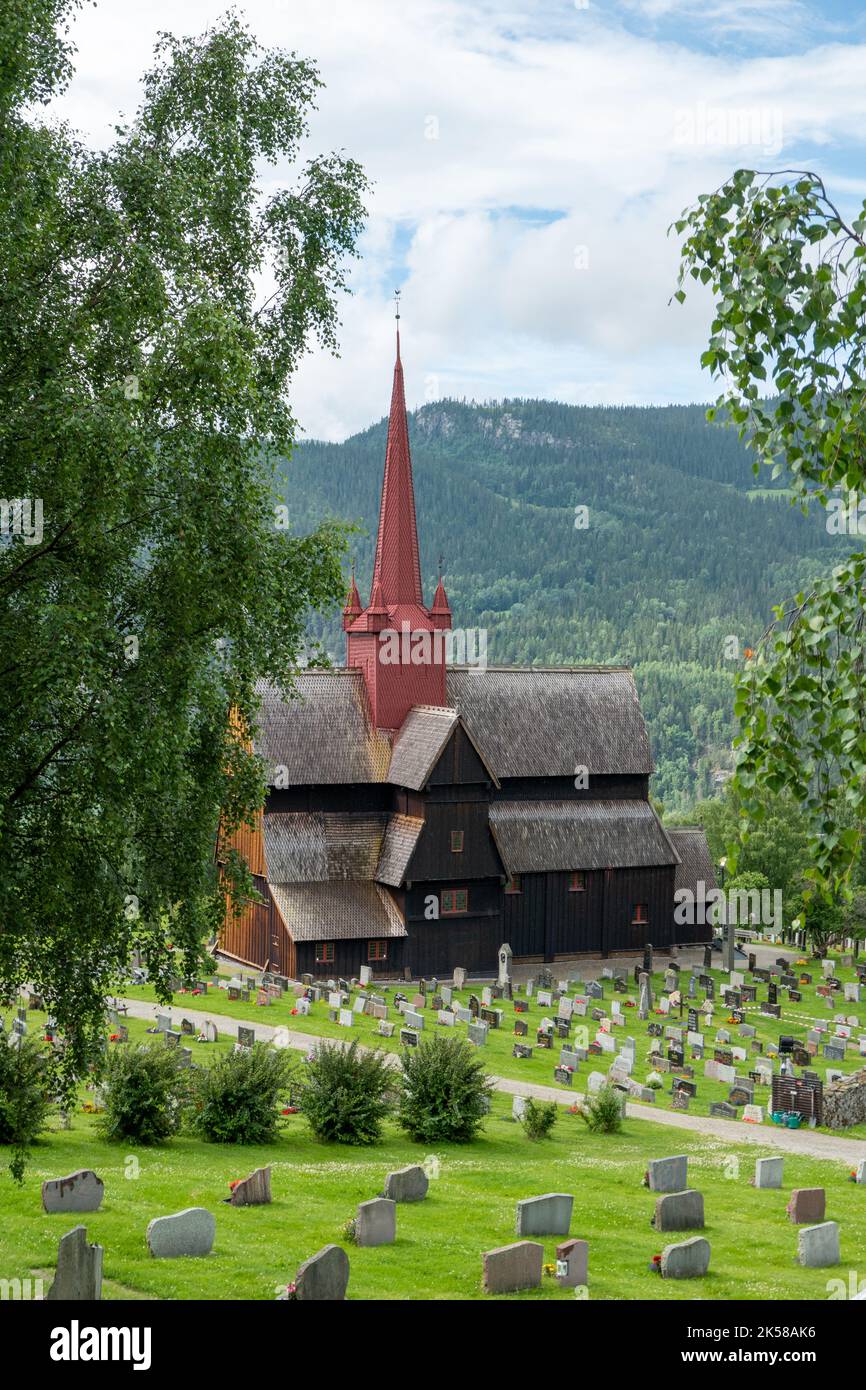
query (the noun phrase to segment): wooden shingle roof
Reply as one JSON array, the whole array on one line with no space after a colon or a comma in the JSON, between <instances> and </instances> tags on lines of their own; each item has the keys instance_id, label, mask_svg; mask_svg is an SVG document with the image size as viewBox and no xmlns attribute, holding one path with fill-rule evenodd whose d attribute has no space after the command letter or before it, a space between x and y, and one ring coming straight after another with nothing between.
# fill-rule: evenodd
<instances>
[{"instance_id":1,"label":"wooden shingle roof","mask_svg":"<svg viewBox=\"0 0 866 1390\"><path fill-rule=\"evenodd\" d=\"M391 755L389 740L372 726L366 691L360 670L339 669L298 672L295 678L297 697L286 702L275 688L262 681L257 688L262 702L253 744L256 753L265 760L269 785L288 786L385 782Z\"/></svg>"},{"instance_id":2,"label":"wooden shingle roof","mask_svg":"<svg viewBox=\"0 0 866 1390\"><path fill-rule=\"evenodd\" d=\"M586 767L590 775L651 773L653 767L648 736L631 671L624 668L584 667L565 668L455 667L447 669L447 707L426 706L411 711L395 740L393 754L388 738L372 726L362 673L354 669L308 670L296 674L297 697L285 702L273 686L259 685L262 704L254 747L268 766L268 784L283 786L391 782L419 790L458 715L494 779L575 775L576 767Z\"/></svg>"},{"instance_id":3,"label":"wooden shingle roof","mask_svg":"<svg viewBox=\"0 0 866 1390\"><path fill-rule=\"evenodd\" d=\"M650 803L640 800L599 799L594 800L542 801L506 800L493 802L490 807L490 823L496 842L509 873L521 873L657 866L677 864L677 856Z\"/></svg>"},{"instance_id":4,"label":"wooden shingle roof","mask_svg":"<svg viewBox=\"0 0 866 1390\"><path fill-rule=\"evenodd\" d=\"M577 767L586 767L590 775L652 773L653 767L648 735L631 671L625 668L582 667L568 668L488 668L454 667L447 670L447 695L476 745L480 749L498 779L574 775Z\"/></svg>"},{"instance_id":5,"label":"wooden shingle roof","mask_svg":"<svg viewBox=\"0 0 866 1390\"><path fill-rule=\"evenodd\" d=\"M368 815L340 813L275 812L263 817L265 859L269 881L282 883L317 882L372 879L375 875L381 852L387 819L386 815Z\"/></svg>"},{"instance_id":6,"label":"wooden shingle roof","mask_svg":"<svg viewBox=\"0 0 866 1390\"><path fill-rule=\"evenodd\" d=\"M424 819L395 813L389 817L376 870L375 877L379 882L395 887L400 886L406 877L409 863L424 825Z\"/></svg>"},{"instance_id":7,"label":"wooden shingle roof","mask_svg":"<svg viewBox=\"0 0 866 1390\"><path fill-rule=\"evenodd\" d=\"M444 747L454 730L458 717L454 709L438 706L415 706L409 712L395 739L387 780L396 785L416 790L423 788Z\"/></svg>"},{"instance_id":8,"label":"wooden shingle roof","mask_svg":"<svg viewBox=\"0 0 866 1390\"><path fill-rule=\"evenodd\" d=\"M398 909L386 890L371 882L339 882L285 883L270 883L270 889L277 907L291 935L296 942L348 939L372 939L406 937L406 929Z\"/></svg>"},{"instance_id":9,"label":"wooden shingle roof","mask_svg":"<svg viewBox=\"0 0 866 1390\"><path fill-rule=\"evenodd\" d=\"M676 849L681 861L677 868L675 879L675 890L685 888L695 894L697 883L702 880L705 884L708 891L717 887L714 866L707 844L705 830L701 827L671 827L667 832Z\"/></svg>"}]
</instances>

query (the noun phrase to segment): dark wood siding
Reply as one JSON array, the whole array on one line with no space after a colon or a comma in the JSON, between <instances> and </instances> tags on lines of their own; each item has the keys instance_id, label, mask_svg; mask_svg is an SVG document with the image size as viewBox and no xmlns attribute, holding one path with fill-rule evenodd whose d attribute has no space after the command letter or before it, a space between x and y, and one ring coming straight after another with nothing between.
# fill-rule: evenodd
<instances>
[{"instance_id":1,"label":"dark wood siding","mask_svg":"<svg viewBox=\"0 0 866 1390\"><path fill-rule=\"evenodd\" d=\"M436 880L456 883L459 879L474 879L503 876L505 871L489 827L488 802L427 804L424 826L408 866L406 877L410 880ZM463 850L457 854L451 850L451 831L463 831Z\"/></svg>"},{"instance_id":2,"label":"dark wood siding","mask_svg":"<svg viewBox=\"0 0 866 1390\"><path fill-rule=\"evenodd\" d=\"M453 877L447 887L468 888L469 913L428 920L425 916L425 903L430 896L438 899L445 884L440 881L414 884L406 895L406 919L408 938L406 964L410 966L413 978L423 975L450 975L456 965L471 971L487 974L496 973L498 948L503 942L502 891L498 880L483 882Z\"/></svg>"},{"instance_id":3,"label":"dark wood siding","mask_svg":"<svg viewBox=\"0 0 866 1390\"><path fill-rule=\"evenodd\" d=\"M431 787L441 785L453 786L466 783L483 785L490 782L490 775L478 755L462 727L458 727L447 743L429 777L428 783Z\"/></svg>"},{"instance_id":4,"label":"dark wood siding","mask_svg":"<svg viewBox=\"0 0 866 1390\"><path fill-rule=\"evenodd\" d=\"M368 941L363 939L338 940L334 942L335 956L333 963L316 962L316 942L299 942L296 947L298 976L308 973L319 979L342 977L346 979L359 978L361 965L370 965L374 978L387 979L402 979L406 947L406 938L390 938L387 943L388 955L386 961L369 961L368 956Z\"/></svg>"}]
</instances>

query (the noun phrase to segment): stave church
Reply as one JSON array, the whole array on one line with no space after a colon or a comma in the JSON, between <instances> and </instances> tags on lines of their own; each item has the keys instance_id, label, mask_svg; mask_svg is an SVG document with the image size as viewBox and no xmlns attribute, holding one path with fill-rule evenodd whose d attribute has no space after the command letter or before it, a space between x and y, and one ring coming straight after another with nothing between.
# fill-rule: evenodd
<instances>
[{"instance_id":1,"label":"stave church","mask_svg":"<svg viewBox=\"0 0 866 1390\"><path fill-rule=\"evenodd\" d=\"M457 637L441 573L430 607L423 599L399 324L370 601L364 607L353 577L343 614L345 667L299 671L292 699L262 684L259 725L252 744L267 766L267 798L253 828L239 832L232 842L249 864L259 899L226 920L220 950L238 961L297 979L304 973L352 978L366 965L377 978L445 976L458 965L475 974L495 973L499 944L510 943L515 964L638 953L647 941L658 947L708 940L711 927L675 924L675 891L716 886L702 829L664 829L649 799L652 753L631 670L591 665L556 668L490 666L479 660L451 664Z\"/></svg>"}]
</instances>

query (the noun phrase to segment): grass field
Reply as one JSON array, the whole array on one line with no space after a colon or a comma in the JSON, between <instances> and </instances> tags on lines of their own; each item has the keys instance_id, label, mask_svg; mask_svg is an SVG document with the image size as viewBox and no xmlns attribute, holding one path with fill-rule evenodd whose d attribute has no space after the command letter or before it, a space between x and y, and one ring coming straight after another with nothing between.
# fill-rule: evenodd
<instances>
[{"instance_id":1,"label":"grass field","mask_svg":"<svg viewBox=\"0 0 866 1390\"><path fill-rule=\"evenodd\" d=\"M510 1099L498 1095L481 1139L469 1146L441 1146L433 1155L389 1127L383 1142L369 1149L328 1147L312 1139L301 1115L289 1117L280 1141L266 1147L228 1147L182 1137L155 1151L108 1145L98 1137L92 1116L76 1114L71 1131L54 1130L31 1153L23 1189L11 1183L0 1148L0 1278L51 1278L59 1237L81 1220L91 1240L104 1244L105 1299L269 1299L293 1277L299 1263L328 1242L342 1242L342 1229L359 1202L381 1193L385 1172L410 1162L426 1162L437 1171L424 1203L399 1207L396 1244L362 1251L346 1244L352 1266L348 1296L359 1299L480 1299L481 1252L515 1240L515 1201L553 1190L575 1195L571 1234L589 1239L589 1299L751 1299L798 1300L827 1298L828 1278L848 1278L849 1268L866 1274L866 1188L849 1183L845 1164L788 1156L783 1191L757 1191L749 1185L761 1147L742 1148L632 1120L618 1136L595 1136L564 1109L551 1139L533 1144L510 1117ZM648 1159L678 1152L690 1154L689 1184L703 1192L712 1254L709 1276L699 1281L662 1281L647 1268L664 1244L689 1235L656 1235L649 1225L655 1198L640 1185ZM791 1187L823 1185L827 1190L827 1217L841 1223L842 1264L831 1270L805 1270L795 1264L796 1230L784 1213ZM215 1251L206 1259L153 1260L144 1238L149 1219L192 1205L206 1206L217 1215ZM100 1212L79 1217L44 1214L40 1202L40 1182L86 1167L95 1168L107 1185ZM273 1166L273 1205L236 1209L222 1203L230 1181L265 1163ZM507 1297L522 1299L571 1298L547 1277L539 1290ZM544 1238L545 1260L553 1261L557 1239Z\"/></svg>"},{"instance_id":2,"label":"grass field","mask_svg":"<svg viewBox=\"0 0 866 1390\"><path fill-rule=\"evenodd\" d=\"M296 1001L290 995L265 1007L228 1000L224 989L211 988L206 995L176 995L172 1015L178 1024L187 1007L246 1021L284 1027L317 1036L345 1039L357 1038L365 1045L389 1051L399 1051L399 1014L392 1009L389 1017L398 1022L393 1040L378 1037L376 1021L367 1015L356 1016L350 1029L330 1021L327 1000L317 1002L306 1017L293 1013ZM803 1001L792 1005L781 988L782 1014L780 1021L760 1013L758 1004L747 1007L747 1022L755 1027L764 1051L784 1033L802 1040L815 1019L831 1022L836 1013L858 1018L855 1038L866 1031L866 1005L835 1001L829 1009L815 990L821 978L820 964L812 961L805 969L814 976L812 986L802 986ZM503 1010L502 1028L490 1030L486 1045L480 1049L487 1071L498 1076L554 1086L554 1066L565 1043L554 1038L553 1051L535 1049L533 1057L519 1060L512 1057L514 1006L504 999L495 1005ZM648 1023L677 1024L681 1021L676 1009L669 1016L653 1013L647 1022L639 1021L637 1007L624 1009L626 1025L613 1031L616 1037L634 1036L637 1044L634 1078L642 1083L650 1072ZM712 1057L717 1028L726 1028L733 1044L745 1046L751 1058L762 1054L752 1050L750 1040L737 1037L737 1024L728 1023L728 1010L720 1003L720 983L728 978L719 970L713 970L717 999L712 1025L702 1025L705 1039L705 1058ZM698 1094L690 1101L689 1114L708 1115L712 1103L728 1099L730 1085L704 1078L702 1060L691 1061L688 1047L685 1061L693 1067ZM843 1062L828 1063L820 1056L813 1059L812 1068L824 1079L829 1068L849 1073L866 1065L856 1045L849 1047ZM613 1057L603 1053L582 1064L572 1080L575 1094L584 1090L586 1076L593 1070L606 1072ZM529 1034L523 1041L535 1045L536 1028L543 1017L554 1017L555 1009L541 1009L533 997L523 1018L529 1022ZM609 1010L612 997L637 1003L637 990L631 978L627 994L615 995L610 981L605 981L605 1000L597 1001ZM671 1108L671 1076L667 1074L654 1102L660 1108ZM155 1002L155 995L149 987L129 988L124 992L131 998ZM573 1019L571 1038L584 1025L594 1038L597 1025L588 1017ZM433 1010L425 1011L425 1035L441 1029ZM770 1087L756 1085L755 1102L766 1105L770 1099ZM411 998L416 986L390 984L387 997L391 998L398 989ZM842 982L857 980L854 969L841 967L836 971ZM654 998L658 999L664 975L653 975ZM845 1132L855 1137L866 1137L866 1123ZM470 988L454 993L461 1003L468 1003ZM749 1060L737 1066L741 1075L747 1075L751 1064ZM759 984L759 1000L766 998L767 986ZM465 1035L465 1025L458 1025L453 1031ZM373 985L369 992L382 992L382 986ZM682 1022L686 1022L688 1008L684 1006ZM685 995L688 975L683 971Z\"/></svg>"}]
</instances>

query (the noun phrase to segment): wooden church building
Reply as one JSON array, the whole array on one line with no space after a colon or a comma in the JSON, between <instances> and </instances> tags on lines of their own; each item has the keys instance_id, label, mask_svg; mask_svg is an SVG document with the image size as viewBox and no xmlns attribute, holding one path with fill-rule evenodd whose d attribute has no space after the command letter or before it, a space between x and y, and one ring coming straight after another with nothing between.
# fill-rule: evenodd
<instances>
[{"instance_id":1,"label":"wooden church building","mask_svg":"<svg viewBox=\"0 0 866 1390\"><path fill-rule=\"evenodd\" d=\"M474 973L494 973L499 944L509 942L518 963L637 952L647 940L658 946L710 939L710 927L675 925L674 890L716 885L702 829L664 830L648 798L653 757L631 670L612 667L525 668L446 664L445 637L453 621L441 576L429 609L422 589L399 331L370 602L363 607L353 578L344 613L346 667L299 672L292 700L265 685L255 748L268 768L268 795L256 827L233 842L248 861L261 902L249 906L239 920L228 918L220 949L243 962L296 978L303 974L357 976L363 964L382 977L446 975L459 965Z\"/></svg>"}]
</instances>

